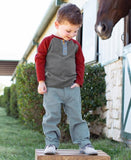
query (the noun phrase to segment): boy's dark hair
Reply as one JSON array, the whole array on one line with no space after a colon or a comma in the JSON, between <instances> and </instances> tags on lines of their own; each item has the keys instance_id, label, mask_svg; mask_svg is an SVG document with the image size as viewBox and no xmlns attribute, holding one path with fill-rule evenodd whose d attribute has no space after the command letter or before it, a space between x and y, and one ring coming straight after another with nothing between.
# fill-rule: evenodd
<instances>
[{"instance_id":1,"label":"boy's dark hair","mask_svg":"<svg viewBox=\"0 0 131 160\"><path fill-rule=\"evenodd\" d=\"M81 25L82 23L82 15L80 10L75 4L68 3L61 5L62 6L58 9L57 14L57 21L60 23L64 22L62 21L67 21L72 24L77 25Z\"/></svg>"}]
</instances>

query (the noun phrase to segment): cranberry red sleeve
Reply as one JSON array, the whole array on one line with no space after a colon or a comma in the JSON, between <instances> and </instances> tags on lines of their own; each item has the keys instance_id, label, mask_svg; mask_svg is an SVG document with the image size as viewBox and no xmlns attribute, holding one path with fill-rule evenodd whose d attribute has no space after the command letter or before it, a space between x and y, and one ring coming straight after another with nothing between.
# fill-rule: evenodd
<instances>
[{"instance_id":1,"label":"cranberry red sleeve","mask_svg":"<svg viewBox=\"0 0 131 160\"><path fill-rule=\"evenodd\" d=\"M46 56L47 54L50 41L50 38L44 38L40 44L38 48L37 55L36 53L35 60L36 68L37 80L40 81L45 81L45 68Z\"/></svg>"},{"instance_id":2,"label":"cranberry red sleeve","mask_svg":"<svg viewBox=\"0 0 131 160\"><path fill-rule=\"evenodd\" d=\"M76 54L76 71L77 75L76 80L75 82L79 84L81 87L83 85L84 81L84 69L85 71L84 58L83 53L81 47L79 43L77 43L78 45L78 50Z\"/></svg>"}]
</instances>

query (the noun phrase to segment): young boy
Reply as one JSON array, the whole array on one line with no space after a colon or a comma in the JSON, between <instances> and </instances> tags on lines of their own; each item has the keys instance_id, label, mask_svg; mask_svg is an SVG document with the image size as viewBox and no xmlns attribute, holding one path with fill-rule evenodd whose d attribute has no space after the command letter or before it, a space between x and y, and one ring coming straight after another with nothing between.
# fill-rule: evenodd
<instances>
[{"instance_id":1,"label":"young boy","mask_svg":"<svg viewBox=\"0 0 131 160\"><path fill-rule=\"evenodd\" d=\"M39 83L38 88L38 94L44 94L44 102L43 104L46 112L43 118L43 131L45 135L45 139L46 145L44 152L46 154L55 154L56 150L59 146L60 132L59 128L56 126L60 123L61 117L61 104L64 104L64 110L67 116L69 122L69 126L71 138L73 142L79 145L80 149L80 153L89 154L87 155L93 154L97 154L97 151L93 148L89 139L89 132L87 124L82 118L81 113L81 106L80 87L82 86L84 77L84 59L80 44L75 40L71 38L76 36L78 31L81 26L82 22L82 16L80 10L76 5L69 3L62 5L59 9L57 13L57 18L55 22L55 26L57 31L55 35L53 34L49 36L44 38L38 48L38 52L35 58L37 77Z\"/></svg>"}]
</instances>

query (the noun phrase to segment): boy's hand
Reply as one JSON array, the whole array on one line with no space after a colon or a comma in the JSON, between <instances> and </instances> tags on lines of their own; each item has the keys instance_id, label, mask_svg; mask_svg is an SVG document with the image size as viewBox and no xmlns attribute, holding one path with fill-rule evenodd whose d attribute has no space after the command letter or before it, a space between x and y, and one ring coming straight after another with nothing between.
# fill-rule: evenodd
<instances>
[{"instance_id":1,"label":"boy's hand","mask_svg":"<svg viewBox=\"0 0 131 160\"><path fill-rule=\"evenodd\" d=\"M79 87L81 86L77 83L74 83L71 87L72 88Z\"/></svg>"},{"instance_id":2,"label":"boy's hand","mask_svg":"<svg viewBox=\"0 0 131 160\"><path fill-rule=\"evenodd\" d=\"M47 90L46 85L44 81L39 81L38 89L38 93L41 94L43 94L47 92Z\"/></svg>"}]
</instances>

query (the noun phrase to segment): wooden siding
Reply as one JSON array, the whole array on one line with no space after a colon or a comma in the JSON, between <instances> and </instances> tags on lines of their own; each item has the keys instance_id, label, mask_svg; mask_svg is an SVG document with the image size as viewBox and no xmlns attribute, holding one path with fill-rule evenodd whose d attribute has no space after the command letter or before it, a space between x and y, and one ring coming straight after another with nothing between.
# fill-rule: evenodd
<instances>
[{"instance_id":1,"label":"wooden siding","mask_svg":"<svg viewBox=\"0 0 131 160\"><path fill-rule=\"evenodd\" d=\"M9 60L3 61L5 60L0 60L0 76L11 76L13 73L19 61L7 61Z\"/></svg>"}]
</instances>

